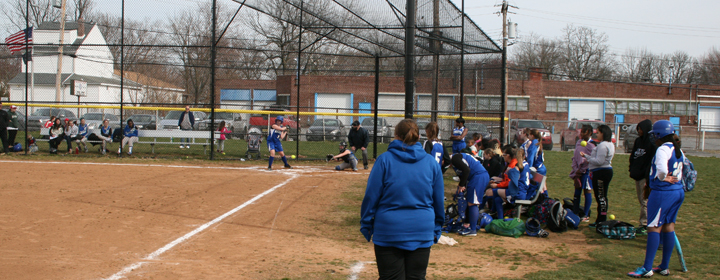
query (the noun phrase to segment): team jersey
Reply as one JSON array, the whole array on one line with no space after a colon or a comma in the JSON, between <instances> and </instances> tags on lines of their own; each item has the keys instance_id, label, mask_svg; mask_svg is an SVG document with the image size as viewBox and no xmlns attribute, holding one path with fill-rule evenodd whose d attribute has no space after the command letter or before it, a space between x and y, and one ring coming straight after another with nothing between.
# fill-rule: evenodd
<instances>
[{"instance_id":1,"label":"team jersey","mask_svg":"<svg viewBox=\"0 0 720 280\"><path fill-rule=\"evenodd\" d=\"M441 141L431 141L432 145L432 149L430 153L429 153L436 161L437 162L442 165L442 161L444 157L444 149L443 145ZM430 140L426 140L424 144L423 145L424 148Z\"/></svg>"},{"instance_id":2,"label":"team jersey","mask_svg":"<svg viewBox=\"0 0 720 280\"><path fill-rule=\"evenodd\" d=\"M88 131L88 124L82 125L83 124L79 124L78 127L78 134L84 137L87 135Z\"/></svg>"},{"instance_id":3,"label":"team jersey","mask_svg":"<svg viewBox=\"0 0 720 280\"><path fill-rule=\"evenodd\" d=\"M112 133L111 134L112 129L109 125L108 127L101 126L101 135L105 136L106 137L110 137Z\"/></svg>"},{"instance_id":4,"label":"team jersey","mask_svg":"<svg viewBox=\"0 0 720 280\"><path fill-rule=\"evenodd\" d=\"M461 154L463 158L463 163L464 163L469 167L470 173L468 177L468 181L471 180L474 175L478 174L487 173L481 162L476 159L476 158L469 154L463 153L461 153ZM453 166L458 176L461 176L462 171L458 169Z\"/></svg>"},{"instance_id":5,"label":"team jersey","mask_svg":"<svg viewBox=\"0 0 720 280\"><path fill-rule=\"evenodd\" d=\"M528 152L529 147L532 142L528 139L522 144L521 144L520 148L522 148L524 150L526 158L528 158L529 150Z\"/></svg>"},{"instance_id":6,"label":"team jersey","mask_svg":"<svg viewBox=\"0 0 720 280\"><path fill-rule=\"evenodd\" d=\"M537 138L529 144L527 150L528 154L526 156L529 167L533 167L537 170L544 170L544 153L539 148Z\"/></svg>"},{"instance_id":7,"label":"team jersey","mask_svg":"<svg viewBox=\"0 0 720 280\"><path fill-rule=\"evenodd\" d=\"M520 171L514 168L510 169L507 173L509 178L511 178L510 182L508 186L507 194L512 198L511 201L527 199L528 195L528 191L530 187L530 172L528 163L525 161L523 161L523 169L524 170ZM517 184L512 178L518 176ZM518 172L519 174L515 173Z\"/></svg>"},{"instance_id":8,"label":"team jersey","mask_svg":"<svg viewBox=\"0 0 720 280\"><path fill-rule=\"evenodd\" d=\"M271 128L268 133L267 141L280 141L280 139L282 131Z\"/></svg>"},{"instance_id":9,"label":"team jersey","mask_svg":"<svg viewBox=\"0 0 720 280\"><path fill-rule=\"evenodd\" d=\"M650 173L650 180L649 185L650 189L665 191L682 189L682 182L683 157L677 158L675 149L671 142L666 142L658 148L656 154L653 158ZM674 184L658 179L659 168L662 171L667 171L666 176L669 175L677 177L678 181ZM666 163L663 161L669 156ZM656 162L659 157L661 162Z\"/></svg>"},{"instance_id":10,"label":"team jersey","mask_svg":"<svg viewBox=\"0 0 720 280\"><path fill-rule=\"evenodd\" d=\"M464 126L460 128L457 127L453 128L453 132L452 135L455 136L462 136L463 133L466 128ZM453 144L464 144L465 142L465 138L463 138L459 140L453 140Z\"/></svg>"}]
</instances>

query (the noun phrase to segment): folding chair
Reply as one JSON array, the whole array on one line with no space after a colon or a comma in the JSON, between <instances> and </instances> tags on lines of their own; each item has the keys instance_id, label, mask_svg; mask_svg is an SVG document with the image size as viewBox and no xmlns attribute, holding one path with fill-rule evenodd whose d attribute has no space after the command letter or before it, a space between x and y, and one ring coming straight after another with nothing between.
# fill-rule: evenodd
<instances>
[{"instance_id":1,"label":"folding chair","mask_svg":"<svg viewBox=\"0 0 720 280\"><path fill-rule=\"evenodd\" d=\"M539 184L537 190L530 199L526 200L515 200L516 214L516 218L520 218L521 212L523 206L529 206L535 203L538 199L541 193L543 193L546 189L546 176L543 175L536 172L531 172L531 180Z\"/></svg>"}]
</instances>

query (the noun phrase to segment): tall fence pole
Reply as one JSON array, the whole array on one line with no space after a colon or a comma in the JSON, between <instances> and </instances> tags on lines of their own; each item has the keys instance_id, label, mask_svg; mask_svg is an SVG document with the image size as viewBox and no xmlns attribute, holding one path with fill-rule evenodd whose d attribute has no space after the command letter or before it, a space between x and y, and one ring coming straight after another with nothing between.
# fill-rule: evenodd
<instances>
[{"instance_id":1,"label":"tall fence pole","mask_svg":"<svg viewBox=\"0 0 720 280\"><path fill-rule=\"evenodd\" d=\"M210 136L210 149L211 147L210 156L210 160L214 160L214 130L216 117L215 112L216 100L215 96L216 68L216 27L217 19L216 8L217 4L216 0L212 0L212 25L211 56L211 107Z\"/></svg>"},{"instance_id":2,"label":"tall fence pole","mask_svg":"<svg viewBox=\"0 0 720 280\"><path fill-rule=\"evenodd\" d=\"M32 56L32 51L30 52L30 56L27 56L29 44L28 40L25 40L25 49L26 55L28 59L25 59L25 112L25 116L29 116L28 103L28 61ZM30 0L26 0L26 33L29 29L29 4ZM28 130L28 117L25 117L25 137L27 140ZM25 155L27 155L29 151L29 141L25 140ZM34 61L33 64L34 66ZM6 148L8 147L3 147Z\"/></svg>"},{"instance_id":3,"label":"tall fence pole","mask_svg":"<svg viewBox=\"0 0 720 280\"><path fill-rule=\"evenodd\" d=\"M124 34L125 12L125 0L121 0L121 33L120 56L120 114L120 124L119 129L123 129L122 123L124 118L123 117L124 107L123 109L124 93ZM122 140L119 144L120 150L119 156L122 151Z\"/></svg>"},{"instance_id":4,"label":"tall fence pole","mask_svg":"<svg viewBox=\"0 0 720 280\"><path fill-rule=\"evenodd\" d=\"M414 81L414 51L415 35L416 13L416 0L408 0L407 5L405 31L405 118L409 119L413 118L413 113ZM377 128L375 132L377 135Z\"/></svg>"},{"instance_id":5,"label":"tall fence pole","mask_svg":"<svg viewBox=\"0 0 720 280\"><path fill-rule=\"evenodd\" d=\"M466 1L462 0L461 5L462 12L461 19L461 52L460 75L460 117L464 116L463 115L464 107L464 58L465 50L464 52L465 24L465 2Z\"/></svg>"},{"instance_id":6,"label":"tall fence pole","mask_svg":"<svg viewBox=\"0 0 720 280\"><path fill-rule=\"evenodd\" d=\"M304 1L302 0L300 2L300 22L299 26L298 47L297 70L297 76L296 74L297 84L296 109L296 140L296 155L298 155L297 159L299 159L300 151L300 121L300 87L301 61L302 45L303 23L303 17Z\"/></svg>"},{"instance_id":7,"label":"tall fence pole","mask_svg":"<svg viewBox=\"0 0 720 280\"><path fill-rule=\"evenodd\" d=\"M375 56L375 77L374 100L375 107L374 114L374 119L373 123L374 127L373 133L376 135L373 135L373 158L376 159L377 157L377 140L375 136L377 135L377 127L378 113L379 91L379 56Z\"/></svg>"}]
</instances>

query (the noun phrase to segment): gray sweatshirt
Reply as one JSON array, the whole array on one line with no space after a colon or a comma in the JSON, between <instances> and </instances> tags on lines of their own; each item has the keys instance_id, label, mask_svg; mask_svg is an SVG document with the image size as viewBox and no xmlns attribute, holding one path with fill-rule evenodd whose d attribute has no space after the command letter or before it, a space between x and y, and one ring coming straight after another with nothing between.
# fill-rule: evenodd
<instances>
[{"instance_id":1,"label":"gray sweatshirt","mask_svg":"<svg viewBox=\"0 0 720 280\"><path fill-rule=\"evenodd\" d=\"M591 155L585 154L585 158L587 159L589 164L588 169L589 170L600 168L611 168L611 162L615 152L615 148L612 142L607 141L603 141L598 144L592 151Z\"/></svg>"}]
</instances>

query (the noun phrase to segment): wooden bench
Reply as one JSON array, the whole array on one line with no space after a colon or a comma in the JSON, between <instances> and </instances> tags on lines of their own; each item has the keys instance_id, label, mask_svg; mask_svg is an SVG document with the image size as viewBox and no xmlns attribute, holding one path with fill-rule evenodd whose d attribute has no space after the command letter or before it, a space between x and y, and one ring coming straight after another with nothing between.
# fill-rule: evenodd
<instances>
[{"instance_id":1,"label":"wooden bench","mask_svg":"<svg viewBox=\"0 0 720 280\"><path fill-rule=\"evenodd\" d=\"M204 153L207 154L207 148L210 144L210 133L207 131L196 131L174 130L138 130L138 135L139 141L134 144L147 144L151 145L152 151L154 153L154 148L156 144L160 145L164 144L173 145L177 145L181 143L178 141L174 141L175 138L189 138L191 142L190 143L184 142L183 145L202 145L204 149ZM49 136L49 128L42 128L40 132L40 136ZM88 134L94 133L100 136L100 129L91 129ZM219 139L221 133L215 130L214 135L214 139ZM169 138L169 141L158 141L158 138ZM92 143L101 143L101 141L86 141ZM49 139L36 139L39 141L49 141ZM152 139L152 141L148 141L147 137ZM206 140L202 142L196 141L197 140Z\"/></svg>"}]
</instances>

